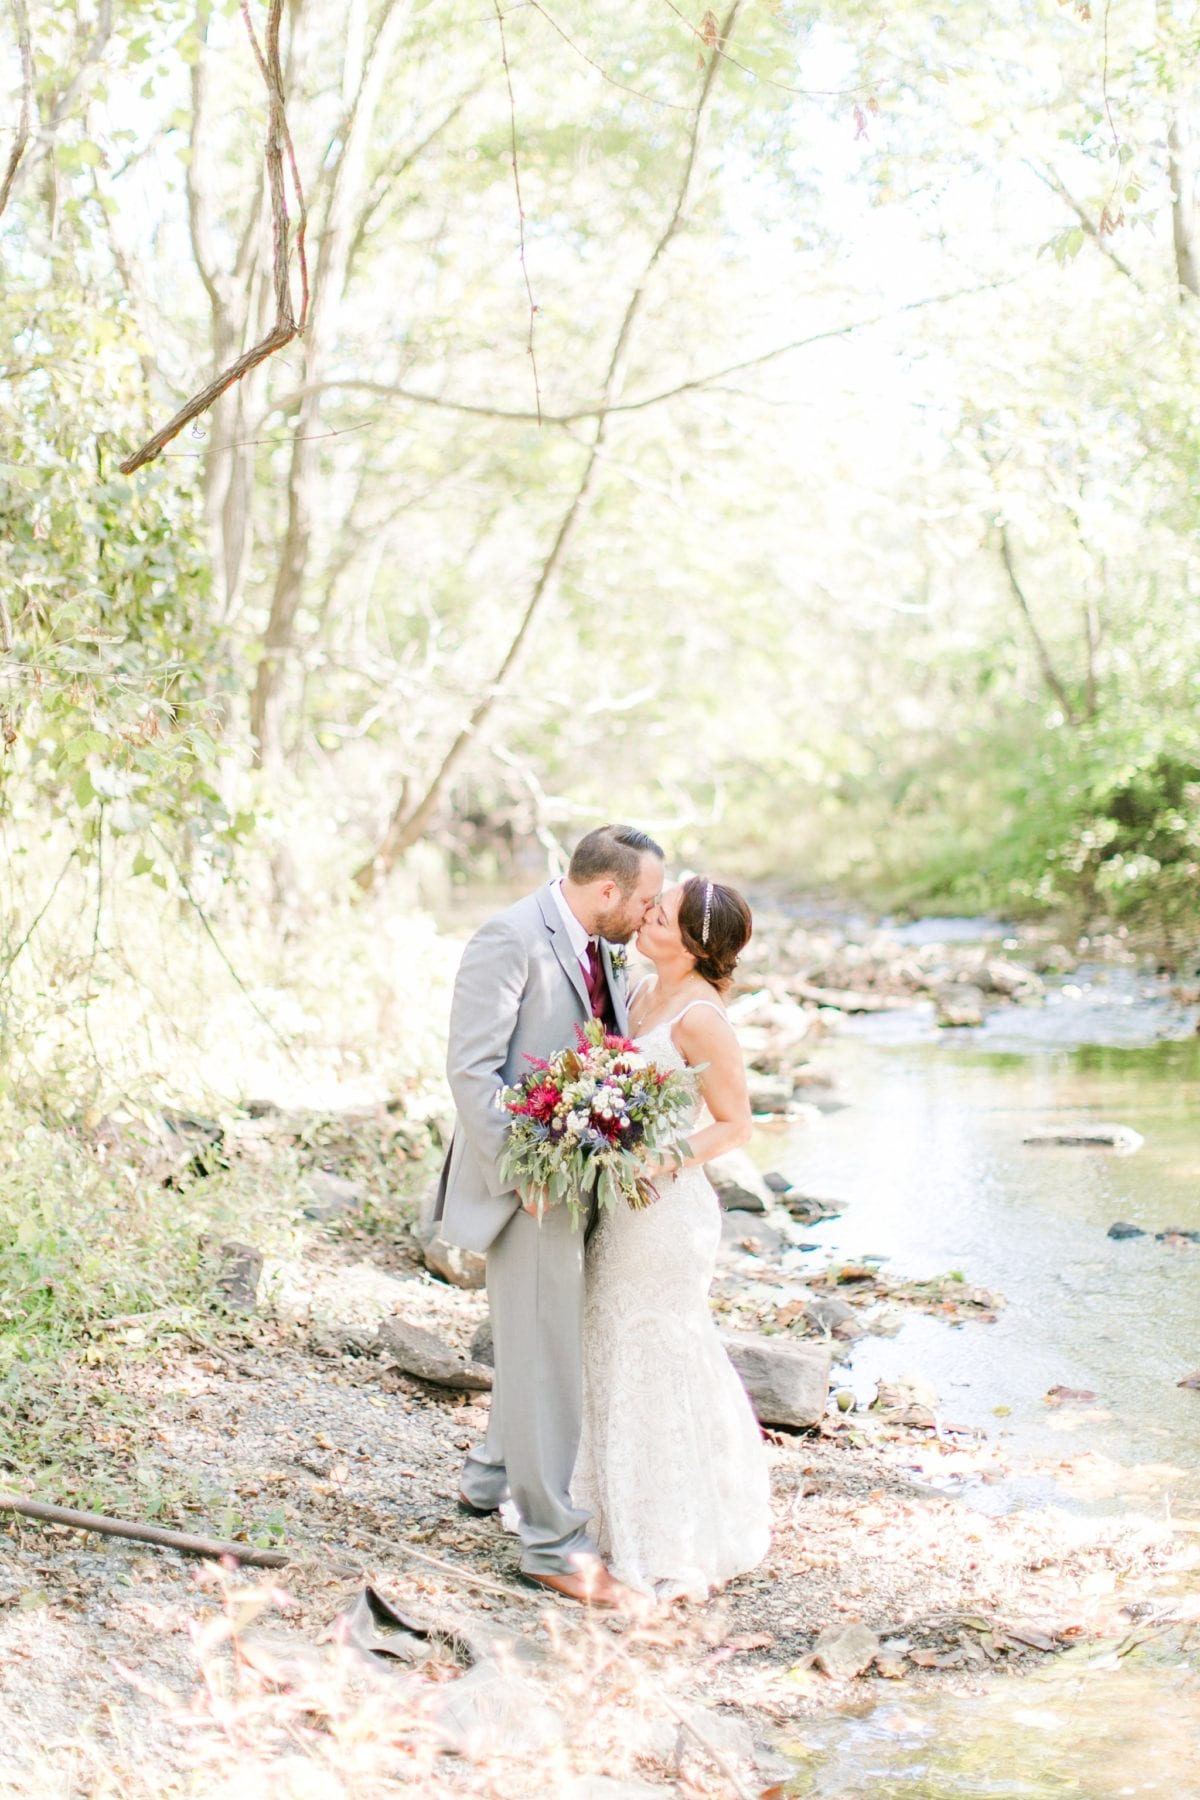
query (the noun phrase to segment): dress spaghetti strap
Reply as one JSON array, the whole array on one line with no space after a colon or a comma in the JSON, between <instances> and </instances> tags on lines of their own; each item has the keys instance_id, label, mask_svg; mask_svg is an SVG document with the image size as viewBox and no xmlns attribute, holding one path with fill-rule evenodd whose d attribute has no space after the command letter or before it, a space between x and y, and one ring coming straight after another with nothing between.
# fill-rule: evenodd
<instances>
[{"instance_id":1,"label":"dress spaghetti strap","mask_svg":"<svg viewBox=\"0 0 1200 1800\"><path fill-rule=\"evenodd\" d=\"M686 1016L688 1012L698 1007L708 1007L717 1012L733 1030L726 1009L718 1003L704 999L698 999L690 1002L668 1021L664 1022L671 1028Z\"/></svg>"}]
</instances>

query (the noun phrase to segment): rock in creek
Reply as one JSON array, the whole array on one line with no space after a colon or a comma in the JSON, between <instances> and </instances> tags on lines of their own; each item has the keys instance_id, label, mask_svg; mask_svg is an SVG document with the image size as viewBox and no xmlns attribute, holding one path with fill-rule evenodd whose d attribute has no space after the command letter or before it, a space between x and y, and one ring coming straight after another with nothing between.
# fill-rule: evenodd
<instances>
[{"instance_id":1,"label":"rock in creek","mask_svg":"<svg viewBox=\"0 0 1200 1800\"><path fill-rule=\"evenodd\" d=\"M845 1209L845 1204L838 1201L805 1194L793 1189L779 1195L779 1202L793 1218L804 1224L814 1224L830 1218L840 1217Z\"/></svg>"},{"instance_id":2,"label":"rock in creek","mask_svg":"<svg viewBox=\"0 0 1200 1800\"><path fill-rule=\"evenodd\" d=\"M824 1414L828 1399L831 1358L828 1350L821 1344L789 1342L742 1332L724 1332L721 1337L732 1361L747 1390L760 1424L796 1429L815 1426Z\"/></svg>"},{"instance_id":3,"label":"rock in creek","mask_svg":"<svg viewBox=\"0 0 1200 1800\"><path fill-rule=\"evenodd\" d=\"M1106 1236L1112 1239L1123 1240L1148 1236L1145 1230L1129 1222L1118 1221L1109 1226Z\"/></svg>"},{"instance_id":4,"label":"rock in creek","mask_svg":"<svg viewBox=\"0 0 1200 1800\"><path fill-rule=\"evenodd\" d=\"M880 1641L872 1631L859 1621L846 1626L834 1626L827 1629L818 1637L813 1654L814 1663L833 1679L841 1680L850 1679L863 1673L871 1666L880 1650Z\"/></svg>"},{"instance_id":5,"label":"rock in creek","mask_svg":"<svg viewBox=\"0 0 1200 1800\"><path fill-rule=\"evenodd\" d=\"M393 1315L380 1323L377 1340L379 1348L387 1352L403 1372L432 1383L457 1389L486 1390L492 1387L492 1370L445 1344L432 1334L397 1315Z\"/></svg>"},{"instance_id":6,"label":"rock in creek","mask_svg":"<svg viewBox=\"0 0 1200 1800\"><path fill-rule=\"evenodd\" d=\"M781 1229L759 1216L733 1211L723 1211L721 1218L722 1248L726 1250L741 1250L751 1254L766 1256L779 1255L788 1245Z\"/></svg>"},{"instance_id":7,"label":"rock in creek","mask_svg":"<svg viewBox=\"0 0 1200 1800\"><path fill-rule=\"evenodd\" d=\"M834 1334L845 1340L851 1339L866 1335L866 1328L861 1324L856 1309L836 1295L816 1297L805 1306L804 1316L807 1321L821 1331Z\"/></svg>"},{"instance_id":8,"label":"rock in creek","mask_svg":"<svg viewBox=\"0 0 1200 1800\"><path fill-rule=\"evenodd\" d=\"M724 1209L731 1211L762 1213L768 1210L772 1203L772 1193L768 1184L759 1173L751 1158L744 1151L734 1150L725 1155L714 1158L705 1166L705 1171Z\"/></svg>"},{"instance_id":9,"label":"rock in creek","mask_svg":"<svg viewBox=\"0 0 1200 1800\"><path fill-rule=\"evenodd\" d=\"M426 1268L441 1279L461 1289L476 1290L484 1288L486 1277L486 1262L482 1254L449 1244L437 1233L422 1245L422 1255Z\"/></svg>"},{"instance_id":10,"label":"rock in creek","mask_svg":"<svg viewBox=\"0 0 1200 1800\"><path fill-rule=\"evenodd\" d=\"M795 1100L795 1084L789 1075L778 1075L761 1074L751 1070L748 1074L748 1088L751 1107L754 1114L770 1114L788 1116L792 1112Z\"/></svg>"},{"instance_id":11,"label":"rock in creek","mask_svg":"<svg viewBox=\"0 0 1200 1800\"><path fill-rule=\"evenodd\" d=\"M937 1023L940 1027L954 1029L979 1027L983 1022L986 1008L984 995L980 989L970 984L954 982L939 987L935 993Z\"/></svg>"},{"instance_id":12,"label":"rock in creek","mask_svg":"<svg viewBox=\"0 0 1200 1800\"><path fill-rule=\"evenodd\" d=\"M1084 1121L1054 1126L1036 1128L1023 1136L1022 1142L1028 1145L1056 1145L1110 1148L1125 1152L1133 1152L1140 1148L1144 1142L1142 1135L1129 1127L1117 1124Z\"/></svg>"}]
</instances>

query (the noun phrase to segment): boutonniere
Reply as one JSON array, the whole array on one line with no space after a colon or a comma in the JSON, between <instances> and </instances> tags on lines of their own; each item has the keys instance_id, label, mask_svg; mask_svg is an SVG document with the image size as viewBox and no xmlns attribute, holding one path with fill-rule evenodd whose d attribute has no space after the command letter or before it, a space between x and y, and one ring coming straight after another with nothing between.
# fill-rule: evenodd
<instances>
[{"instance_id":1,"label":"boutonniere","mask_svg":"<svg viewBox=\"0 0 1200 1800\"><path fill-rule=\"evenodd\" d=\"M610 963L614 976L620 976L626 974L629 958L627 947L621 945L613 945L609 944Z\"/></svg>"}]
</instances>

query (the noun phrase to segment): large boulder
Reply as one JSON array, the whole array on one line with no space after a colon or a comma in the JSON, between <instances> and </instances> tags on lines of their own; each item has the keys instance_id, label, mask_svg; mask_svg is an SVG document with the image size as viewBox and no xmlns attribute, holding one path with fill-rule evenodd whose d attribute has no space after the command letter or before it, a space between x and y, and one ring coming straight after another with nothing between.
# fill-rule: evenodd
<instances>
[{"instance_id":1,"label":"large boulder","mask_svg":"<svg viewBox=\"0 0 1200 1800\"><path fill-rule=\"evenodd\" d=\"M493 1378L492 1371L422 1328L412 1324L399 1315L394 1314L380 1323L377 1340L378 1346L389 1354L401 1371L431 1383L458 1389L481 1390L491 1389Z\"/></svg>"},{"instance_id":2,"label":"large boulder","mask_svg":"<svg viewBox=\"0 0 1200 1800\"><path fill-rule=\"evenodd\" d=\"M724 1210L761 1213L768 1211L773 1202L772 1193L750 1157L743 1150L734 1150L709 1161L704 1167Z\"/></svg>"},{"instance_id":3,"label":"large boulder","mask_svg":"<svg viewBox=\"0 0 1200 1800\"><path fill-rule=\"evenodd\" d=\"M438 1232L422 1245L422 1255L426 1268L437 1277L459 1288L476 1291L484 1287L486 1278L486 1261L482 1254L449 1244Z\"/></svg>"},{"instance_id":4,"label":"large boulder","mask_svg":"<svg viewBox=\"0 0 1200 1800\"><path fill-rule=\"evenodd\" d=\"M750 1333L724 1332L723 1343L747 1390L760 1424L797 1429L815 1426L824 1415L828 1399L831 1356L824 1344L769 1338Z\"/></svg>"}]
</instances>

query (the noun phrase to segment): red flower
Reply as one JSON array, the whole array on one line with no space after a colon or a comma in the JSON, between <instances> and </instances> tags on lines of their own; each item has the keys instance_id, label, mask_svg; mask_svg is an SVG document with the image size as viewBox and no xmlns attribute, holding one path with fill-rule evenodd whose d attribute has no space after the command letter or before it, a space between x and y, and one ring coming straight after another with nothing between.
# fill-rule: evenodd
<instances>
[{"instance_id":1,"label":"red flower","mask_svg":"<svg viewBox=\"0 0 1200 1800\"><path fill-rule=\"evenodd\" d=\"M610 1050L616 1050L630 1052L638 1050L635 1042L628 1038L613 1034L607 1034L604 1039L604 1047Z\"/></svg>"},{"instance_id":2,"label":"red flower","mask_svg":"<svg viewBox=\"0 0 1200 1800\"><path fill-rule=\"evenodd\" d=\"M545 1121L552 1117L561 1100L561 1092L553 1082L546 1081L532 1088L527 1095L525 1110L528 1114L538 1120Z\"/></svg>"}]
</instances>

